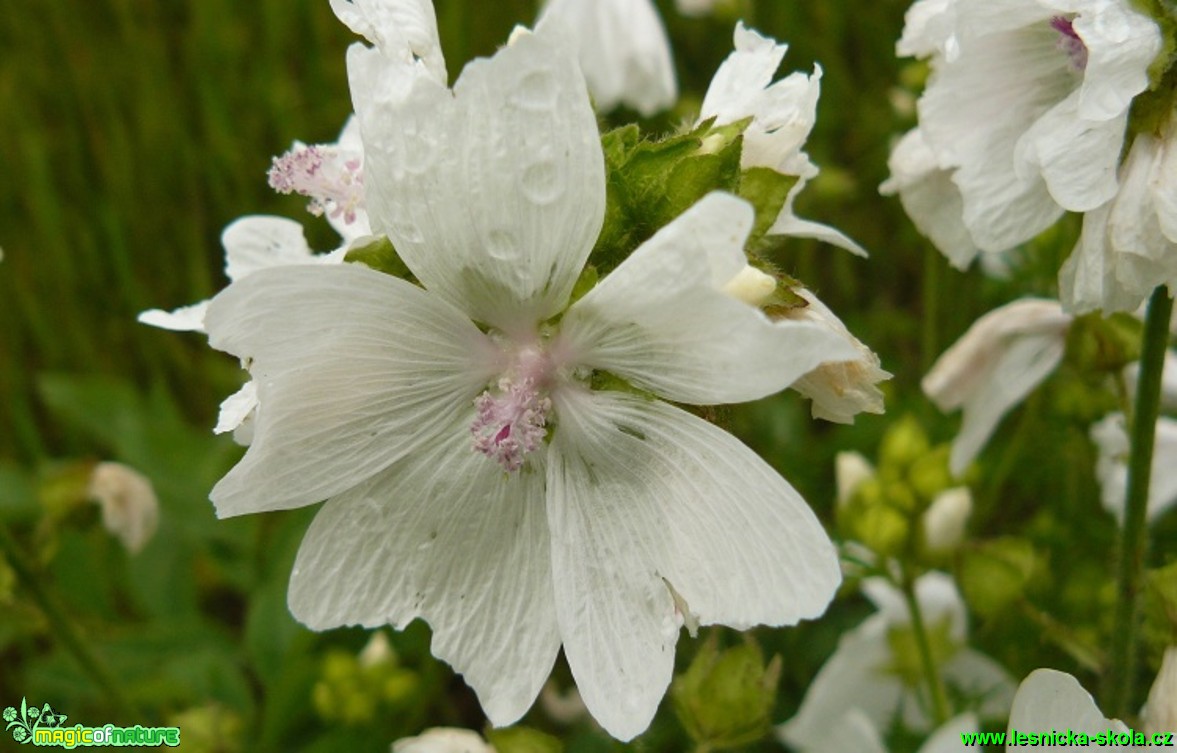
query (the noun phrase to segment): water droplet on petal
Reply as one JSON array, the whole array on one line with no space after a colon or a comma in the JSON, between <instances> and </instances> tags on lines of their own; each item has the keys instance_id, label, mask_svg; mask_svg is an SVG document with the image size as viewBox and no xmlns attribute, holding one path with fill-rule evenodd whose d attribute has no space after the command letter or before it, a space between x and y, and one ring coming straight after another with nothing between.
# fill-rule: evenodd
<instances>
[{"instance_id":1,"label":"water droplet on petal","mask_svg":"<svg viewBox=\"0 0 1177 753\"><path fill-rule=\"evenodd\" d=\"M542 69L537 69L524 74L519 80L515 89L508 98L510 102L521 109L532 110L547 110L555 107L558 94L558 88L554 77L550 71Z\"/></svg>"},{"instance_id":2,"label":"water droplet on petal","mask_svg":"<svg viewBox=\"0 0 1177 753\"><path fill-rule=\"evenodd\" d=\"M563 194L565 186L562 171L554 160L544 157L527 166L520 175L520 188L524 195L536 204L545 205L554 202Z\"/></svg>"},{"instance_id":3,"label":"water droplet on petal","mask_svg":"<svg viewBox=\"0 0 1177 753\"><path fill-rule=\"evenodd\" d=\"M485 248L491 258L499 261L510 262L517 261L519 254L519 247L514 234L507 230L497 229L487 233L485 240Z\"/></svg>"}]
</instances>

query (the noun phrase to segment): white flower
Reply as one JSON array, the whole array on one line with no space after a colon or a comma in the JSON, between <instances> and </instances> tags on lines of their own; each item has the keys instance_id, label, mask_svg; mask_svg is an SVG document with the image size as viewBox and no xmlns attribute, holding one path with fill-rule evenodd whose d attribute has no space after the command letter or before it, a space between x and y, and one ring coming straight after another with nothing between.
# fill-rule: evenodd
<instances>
[{"instance_id":1,"label":"white flower","mask_svg":"<svg viewBox=\"0 0 1177 753\"><path fill-rule=\"evenodd\" d=\"M1101 497L1104 507L1122 524L1125 510L1128 475L1127 464L1130 446L1123 414L1113 413L1092 426L1090 434L1099 451L1095 472L1101 486ZM1161 417L1157 421L1146 519L1151 523L1177 503L1177 468L1171 460L1177 456L1177 420Z\"/></svg>"},{"instance_id":2,"label":"white flower","mask_svg":"<svg viewBox=\"0 0 1177 753\"><path fill-rule=\"evenodd\" d=\"M936 169L948 171L961 196L962 218L973 246L982 251L1001 252L1029 239L1053 223L1066 210L1087 212L1107 203L1117 192L1116 167L1123 146L1130 101L1148 86L1147 68L1161 49L1158 25L1123 0L919 0L909 12L899 54L931 55L932 77L919 102L919 136L933 155ZM899 145L908 152L893 165L893 187L915 211L916 222L960 267L968 263L970 245L942 215L947 212L914 192L929 190L927 180L942 182L944 176L924 163L917 144L906 140ZM925 175L925 181L912 181L912 175Z\"/></svg>"},{"instance_id":3,"label":"white flower","mask_svg":"<svg viewBox=\"0 0 1177 753\"><path fill-rule=\"evenodd\" d=\"M843 451L837 453L835 457L835 478L836 500L839 507L845 504L860 485L876 476L875 468L865 456L855 451Z\"/></svg>"},{"instance_id":4,"label":"white flower","mask_svg":"<svg viewBox=\"0 0 1177 753\"><path fill-rule=\"evenodd\" d=\"M657 10L651 0L547 0L536 28L542 32L549 26L560 27L578 48L580 64L596 107L602 112L609 112L619 105L624 105L647 117L673 106L677 98L677 86L669 41Z\"/></svg>"},{"instance_id":5,"label":"white flower","mask_svg":"<svg viewBox=\"0 0 1177 753\"><path fill-rule=\"evenodd\" d=\"M958 476L978 454L1006 412L1022 400L1056 368L1064 355L1066 334L1072 320L1055 301L1025 298L995 309L977 320L959 340L939 357L921 383L923 391L943 412L963 408L962 426L951 451L950 470Z\"/></svg>"},{"instance_id":6,"label":"white flower","mask_svg":"<svg viewBox=\"0 0 1177 753\"><path fill-rule=\"evenodd\" d=\"M787 624L822 613L840 579L834 549L816 518L789 484L732 436L669 403L624 391L594 391L594 376L608 372L649 393L681 403L730 403L774 393L825 359L851 357L844 342L811 323L775 322L721 290L747 264L742 248L754 218L750 204L714 193L656 234L572 307L568 298L601 227L605 205L604 160L583 77L558 40L523 32L491 59L473 61L450 90L415 56L352 45L347 64L365 144L367 205L375 229L385 232L423 287L356 265L273 268L236 282L213 301L206 319L212 345L248 359L262 405L249 451L211 494L220 516L305 506L327 498L301 546L288 592L291 611L310 627L405 625L419 617L433 626L433 652L464 675L495 725L518 720L538 694L562 646L589 712L613 735L627 740L646 728L669 682L680 625L691 620L743 627Z\"/></svg>"},{"instance_id":7,"label":"white flower","mask_svg":"<svg viewBox=\"0 0 1177 753\"><path fill-rule=\"evenodd\" d=\"M844 339L856 352L855 359L825 362L792 384L792 388L812 400L812 417L839 423L853 423L855 415L862 412L884 414L884 395L876 384L890 378L891 374L881 368L879 357L849 332L840 319L809 290L799 288L794 291L807 302L807 306L790 310L786 315L790 319L815 323L827 328L834 334Z\"/></svg>"},{"instance_id":8,"label":"white flower","mask_svg":"<svg viewBox=\"0 0 1177 753\"><path fill-rule=\"evenodd\" d=\"M878 728L866 714L856 708L850 708L819 742L798 748L801 753L888 753ZM957 753L967 749L962 744L962 735L978 732L978 721L973 713L964 713L950 719L934 731L916 753Z\"/></svg>"},{"instance_id":9,"label":"white flower","mask_svg":"<svg viewBox=\"0 0 1177 753\"><path fill-rule=\"evenodd\" d=\"M676 8L682 15L694 17L703 16L713 12L716 6L720 0L676 0Z\"/></svg>"},{"instance_id":10,"label":"white flower","mask_svg":"<svg viewBox=\"0 0 1177 753\"><path fill-rule=\"evenodd\" d=\"M973 504L971 492L967 487L954 487L939 493L922 516L925 544L931 552L944 552L954 549L963 540L968 520L971 515Z\"/></svg>"},{"instance_id":11,"label":"white flower","mask_svg":"<svg viewBox=\"0 0 1177 753\"><path fill-rule=\"evenodd\" d=\"M495 749L487 743L476 733L469 730L454 728L431 728L417 736L396 741L392 744L391 753L495 753Z\"/></svg>"},{"instance_id":12,"label":"white flower","mask_svg":"<svg viewBox=\"0 0 1177 753\"><path fill-rule=\"evenodd\" d=\"M1126 733L1129 729L1119 720L1105 718L1090 695L1071 675L1051 669L1038 669L1031 673L1019 686L1011 709L1008 730L1024 734L1049 733L1047 738L1038 740L1037 750L1063 752L1072 748L1067 732L1092 736L1109 733ZM1049 736L1052 731L1058 733L1059 744L1049 744L1053 741ZM1007 750L1013 750L1016 746L1007 744Z\"/></svg>"},{"instance_id":13,"label":"white flower","mask_svg":"<svg viewBox=\"0 0 1177 753\"><path fill-rule=\"evenodd\" d=\"M268 176L271 187L283 194L297 193L311 199L307 210L316 216L326 215L333 227L348 242L370 234L366 211L363 177L363 151L358 124L354 118L349 118L336 143L309 146L297 141L289 152L273 159Z\"/></svg>"},{"instance_id":14,"label":"white flower","mask_svg":"<svg viewBox=\"0 0 1177 753\"><path fill-rule=\"evenodd\" d=\"M863 581L862 590L880 611L841 637L837 649L810 684L797 715L777 728L779 739L804 752L821 745L831 732L837 729L850 709L857 709L874 729L889 729L897 714L902 714L906 727L927 732L931 725L928 711L921 706L921 694L886 669L895 663L888 634L892 629L910 626L910 615L901 592L880 577ZM1014 685L1005 671L988 657L964 646L967 635L966 608L950 576L934 571L919 578L914 587L926 626L947 625L949 638L960 647L950 659L939 667L945 682L967 698L981 699L979 713L985 717L1001 717L1008 708Z\"/></svg>"},{"instance_id":15,"label":"white flower","mask_svg":"<svg viewBox=\"0 0 1177 753\"><path fill-rule=\"evenodd\" d=\"M716 125L724 125L752 117L752 122L744 132L741 162L742 168L765 167L799 178L791 190L779 216L769 229L768 233L813 238L845 248L859 255L866 255L860 246L840 232L828 226L799 218L792 212L795 198L810 179L817 175L818 169L802 149L815 122L817 101L820 93L821 68L815 65L813 74L794 73L774 83L773 78L787 51L787 47L744 27L742 22L737 24L734 34L735 50L718 68L704 98L699 121L715 118Z\"/></svg>"},{"instance_id":16,"label":"white flower","mask_svg":"<svg viewBox=\"0 0 1177 753\"><path fill-rule=\"evenodd\" d=\"M1082 233L1078 243L1060 271L1060 297L1067 309L1080 313L1101 309L1106 313L1136 310L1157 285L1166 284L1172 289L1177 288L1177 113L1173 113L1162 135L1140 134L1136 137L1120 170L1121 189L1114 199L1084 216Z\"/></svg>"},{"instance_id":17,"label":"white flower","mask_svg":"<svg viewBox=\"0 0 1177 753\"><path fill-rule=\"evenodd\" d=\"M130 467L116 462L102 462L95 465L88 482L87 495L101 506L103 526L118 538L131 554L139 552L155 533L158 525L159 505L150 480Z\"/></svg>"}]
</instances>

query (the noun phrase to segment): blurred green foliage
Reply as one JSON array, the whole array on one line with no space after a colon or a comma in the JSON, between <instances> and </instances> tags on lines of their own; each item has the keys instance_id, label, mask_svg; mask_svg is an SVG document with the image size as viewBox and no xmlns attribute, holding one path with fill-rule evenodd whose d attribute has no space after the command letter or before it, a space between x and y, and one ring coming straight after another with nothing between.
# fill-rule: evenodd
<instances>
[{"instance_id":1,"label":"blurred green foliage","mask_svg":"<svg viewBox=\"0 0 1177 753\"><path fill-rule=\"evenodd\" d=\"M369 636L357 629L315 635L294 622L284 603L294 553L314 509L217 521L206 494L241 451L210 432L219 400L240 386L241 373L232 359L209 350L200 335L176 335L136 324L138 311L204 300L224 285L220 229L241 214L274 213L305 220L312 247L332 248L334 233L305 213L303 199L272 193L264 178L270 159L296 140L332 141L350 111L343 55L352 38L323 0L64 0L8 0L0 17L0 162L0 248L0 521L15 531L94 652L124 686L135 709L117 709L54 640L52 630L0 559L0 704L47 701L84 723L181 723L192 750L386 750L389 741L435 724L483 727L478 703L452 671L430 658L428 629L418 623L391 637L397 661L387 676L360 668L355 659ZM837 226L873 253L869 261L805 240L773 248L773 264L816 290L896 376L888 387L888 415L914 414L934 444L952 438L958 418L940 416L917 390L925 366L983 312L1020 294L1052 294L1055 273L1078 232L1073 217L1019 251L1012 282L955 272L913 229L896 200L878 196L891 142L914 123L913 101L925 71L893 56L907 0L856 3L741 0L714 18L686 19L662 1L684 93L679 109L644 125L668 131L693 118L711 74L729 51L734 18L790 44L782 74L822 65L822 100L807 150L823 170L797 203L798 214ZM970 535L980 543L962 555L961 569L1003 567L1011 586L984 598L973 640L1020 677L1039 665L1069 669L1091 687L1108 621L1114 527L1099 506L1087 429L1090 389L1068 364L1043 391L1075 400L1036 398L1005 421L980 463ZM833 518L833 454L853 447L874 455L892 418L863 416L851 427L814 422L796 395L780 395L733 411L730 426L796 485L827 522ZM152 478L161 504L160 531L143 552L131 558L85 513L44 524L42 495L70 459L122 460ZM824 618L791 630L754 633L765 655L783 657L773 721L789 716L841 633L868 612L861 598L837 601ZM436 0L442 40L452 78L471 57L492 53L514 25L535 19L532 0ZM650 732L632 747L611 742L584 719L565 729L536 709L526 721L561 738L568 753L621 750L678 751L689 745L686 731L664 707ZM1151 632L1169 637L1170 587L1158 585ZM685 671L699 643L683 638L677 661ZM1157 539L1171 542L1177 527L1170 519L1153 531ZM518 733L512 738L545 750L541 733ZM738 646L739 637L714 630L720 644ZM1153 564L1170 563L1172 552L1158 546ZM559 664L555 682L570 687L567 666ZM603 130L629 121L619 112L602 124ZM748 750L778 749L768 738Z\"/></svg>"}]
</instances>

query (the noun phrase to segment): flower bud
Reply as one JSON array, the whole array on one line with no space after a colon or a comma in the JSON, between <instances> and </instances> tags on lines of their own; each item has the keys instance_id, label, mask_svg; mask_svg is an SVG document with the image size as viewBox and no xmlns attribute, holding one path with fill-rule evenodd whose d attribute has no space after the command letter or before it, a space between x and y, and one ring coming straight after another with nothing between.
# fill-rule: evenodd
<instances>
[{"instance_id":1,"label":"flower bud","mask_svg":"<svg viewBox=\"0 0 1177 753\"><path fill-rule=\"evenodd\" d=\"M963 539L968 519L971 515L973 503L971 493L967 487L957 487L943 491L937 496L923 515L924 544L929 552L942 553L955 549Z\"/></svg>"},{"instance_id":2,"label":"flower bud","mask_svg":"<svg viewBox=\"0 0 1177 753\"><path fill-rule=\"evenodd\" d=\"M835 458L835 477L836 499L838 507L843 507L861 484L875 476L874 466L860 453L853 451L838 452Z\"/></svg>"},{"instance_id":3,"label":"flower bud","mask_svg":"<svg viewBox=\"0 0 1177 753\"><path fill-rule=\"evenodd\" d=\"M133 554L139 552L155 532L158 524L158 502L150 481L143 475L123 464L112 462L105 462L96 464L92 472L86 494L101 506L103 524L108 531L118 537L126 549Z\"/></svg>"},{"instance_id":4,"label":"flower bud","mask_svg":"<svg viewBox=\"0 0 1177 753\"><path fill-rule=\"evenodd\" d=\"M463 729L438 727L425 730L421 735L402 739L393 743L391 749L392 753L495 753L495 749L488 744L475 732Z\"/></svg>"},{"instance_id":5,"label":"flower bud","mask_svg":"<svg viewBox=\"0 0 1177 753\"><path fill-rule=\"evenodd\" d=\"M763 738L771 728L771 719L781 667L779 656L765 664L762 653L756 645L749 643L721 651L712 639L703 645L685 673L675 678L671 691L676 712L687 731L699 746L713 750L745 746Z\"/></svg>"},{"instance_id":6,"label":"flower bud","mask_svg":"<svg viewBox=\"0 0 1177 753\"><path fill-rule=\"evenodd\" d=\"M880 445L879 456L880 471L907 469L929 451L929 443L923 428L913 416L906 415L891 425L887 430Z\"/></svg>"}]
</instances>

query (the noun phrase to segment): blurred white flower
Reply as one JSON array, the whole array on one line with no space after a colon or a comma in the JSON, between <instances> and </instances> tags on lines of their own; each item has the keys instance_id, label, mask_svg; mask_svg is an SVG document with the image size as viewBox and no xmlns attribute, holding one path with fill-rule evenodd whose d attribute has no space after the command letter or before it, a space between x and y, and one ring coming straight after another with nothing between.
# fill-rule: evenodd
<instances>
[{"instance_id":1,"label":"blurred white flower","mask_svg":"<svg viewBox=\"0 0 1177 753\"><path fill-rule=\"evenodd\" d=\"M1120 170L1120 191L1111 201L1085 215L1080 240L1060 271L1060 298L1068 309L1080 314L1099 309L1105 313L1136 310L1157 285L1167 284L1171 290L1177 287L1177 115L1176 111L1170 118L1164 132L1157 136L1145 133L1137 135Z\"/></svg>"},{"instance_id":2,"label":"blurred white flower","mask_svg":"<svg viewBox=\"0 0 1177 753\"><path fill-rule=\"evenodd\" d=\"M1148 695L1146 703L1141 715L1146 731L1151 734L1165 732L1173 733L1177 728L1177 647L1170 646L1164 653L1161 667Z\"/></svg>"},{"instance_id":3,"label":"blurred white flower","mask_svg":"<svg viewBox=\"0 0 1177 753\"><path fill-rule=\"evenodd\" d=\"M393 743L391 749L392 753L495 753L495 749L474 732L466 729L440 727L428 729L420 735L399 740Z\"/></svg>"},{"instance_id":4,"label":"blurred white flower","mask_svg":"<svg viewBox=\"0 0 1177 753\"><path fill-rule=\"evenodd\" d=\"M924 392L943 412L963 408L963 419L960 432L953 443L949 467L954 475L960 475L978 454L1006 412L1021 401L1059 365L1064 354L1066 334L1072 321L1057 302L1043 299L1023 298L995 309L978 319L958 341L939 357L921 383Z\"/></svg>"},{"instance_id":5,"label":"blurred white flower","mask_svg":"<svg viewBox=\"0 0 1177 753\"><path fill-rule=\"evenodd\" d=\"M966 487L953 487L938 494L924 513L922 517L925 545L931 552L945 552L955 549L964 538L968 520L972 513L973 501L970 490Z\"/></svg>"},{"instance_id":6,"label":"blurred white flower","mask_svg":"<svg viewBox=\"0 0 1177 753\"><path fill-rule=\"evenodd\" d=\"M1067 211L1089 212L1108 202L1117 193L1116 167L1122 150L1131 100L1148 86L1147 68L1161 49L1161 35L1156 23L1133 8L1129 0L917 0L910 10L898 53L929 57L933 73L919 103L919 136L904 138L892 163L893 178L886 186L899 192L918 224L957 266L966 266L974 250L1001 252L1033 237ZM929 201L931 186L944 183L946 170L960 195L962 221L968 238L946 216L948 208ZM947 191L947 204L956 202L956 191Z\"/></svg>"},{"instance_id":7,"label":"blurred white flower","mask_svg":"<svg viewBox=\"0 0 1177 753\"><path fill-rule=\"evenodd\" d=\"M856 357L850 360L825 362L793 383L792 388L812 401L812 414L815 418L841 423L852 423L858 413L884 414L884 395L876 384L891 378L891 374L881 368L879 357L864 344L850 333L838 317L809 290L799 288L794 291L808 303L807 307L790 309L786 316L792 320L819 324L845 340L855 351Z\"/></svg>"},{"instance_id":8,"label":"blurred white flower","mask_svg":"<svg viewBox=\"0 0 1177 753\"><path fill-rule=\"evenodd\" d=\"M796 749L801 753L888 753L878 728L866 714L856 708L850 708L825 736L816 742ZM962 735L979 731L976 714L964 713L950 719L933 732L915 753L957 753L970 750L962 744Z\"/></svg>"},{"instance_id":9,"label":"blurred white flower","mask_svg":"<svg viewBox=\"0 0 1177 753\"><path fill-rule=\"evenodd\" d=\"M549 26L559 27L576 44L582 69L597 110L607 112L622 104L647 117L673 106L677 98L677 86L669 41L659 13L651 0L546 0L536 28L542 32Z\"/></svg>"},{"instance_id":10,"label":"blurred white flower","mask_svg":"<svg viewBox=\"0 0 1177 753\"><path fill-rule=\"evenodd\" d=\"M840 506L850 499L854 492L862 483L875 477L876 473L875 469L868 459L860 453L855 451L841 451L835 457L835 483L837 504Z\"/></svg>"},{"instance_id":11,"label":"blurred white flower","mask_svg":"<svg viewBox=\"0 0 1177 753\"><path fill-rule=\"evenodd\" d=\"M1112 413L1092 426L1089 434L1099 450L1096 466L1096 475L1100 483L1103 506L1122 524L1125 511L1130 443L1122 413ZM1150 523L1177 504L1177 468L1172 461L1177 455L1177 420L1161 416L1157 422L1146 518Z\"/></svg>"},{"instance_id":12,"label":"blurred white flower","mask_svg":"<svg viewBox=\"0 0 1177 753\"><path fill-rule=\"evenodd\" d=\"M1050 669L1038 669L1031 673L1018 687L1009 717L1008 730L1026 734L1055 731L1063 743L1050 745L1051 739L1040 740L1036 745L1037 750L1065 752L1072 749L1067 732L1092 736L1103 734L1128 732L1128 728L1119 720L1106 718L1098 708L1091 696L1072 675Z\"/></svg>"},{"instance_id":13,"label":"blurred white flower","mask_svg":"<svg viewBox=\"0 0 1177 753\"><path fill-rule=\"evenodd\" d=\"M117 537L131 554L139 552L153 536L158 526L159 505L150 480L130 467L117 462L100 462L93 468L88 484L87 495L101 506L103 525L109 532Z\"/></svg>"},{"instance_id":14,"label":"blurred white flower","mask_svg":"<svg viewBox=\"0 0 1177 753\"><path fill-rule=\"evenodd\" d=\"M704 16L714 11L715 7L720 0L675 0L676 8L682 15L692 17Z\"/></svg>"},{"instance_id":15,"label":"blurred white flower","mask_svg":"<svg viewBox=\"0 0 1177 753\"><path fill-rule=\"evenodd\" d=\"M889 729L900 713L906 726L916 731L929 731L932 719L922 704L922 694L888 669L896 665L888 635L891 630L910 626L910 615L902 593L881 577L864 580L862 590L879 611L857 627L843 635L835 651L811 683L796 715L777 728L778 738L799 751L821 750L830 733L839 729L849 710L857 710L873 729ZM967 635L966 607L950 576L931 571L918 579L914 587L926 626L944 625L957 651L939 667L945 683L963 697L981 700L977 713L986 718L1004 716L1013 693L1013 681L1004 670L990 658L965 646Z\"/></svg>"},{"instance_id":16,"label":"blurred white flower","mask_svg":"<svg viewBox=\"0 0 1177 753\"><path fill-rule=\"evenodd\" d=\"M268 268L236 282L212 302L206 319L211 343L248 361L262 403L251 448L210 495L222 516L306 506L327 498L300 547L289 590L290 610L310 627L405 625L420 617L433 628L432 652L465 676L494 725L518 720L537 696L562 646L588 711L613 735L628 740L647 727L670 681L680 626L693 621L742 627L789 624L823 612L840 580L835 550L813 513L782 477L730 435L670 403L625 391L595 389L594 374L607 372L646 392L680 403L736 403L776 392L823 361L854 356L846 342L813 324L770 321L761 311L722 292L748 263L742 248L753 222L753 207L730 195L712 194L656 234L572 306L568 300L602 225L605 204L604 159L582 74L558 37L522 32L493 57L468 64L451 91L427 64L429 50L398 53L378 27L370 32L378 48L352 45L347 68L364 139L366 203L374 229L386 234L421 286L353 264Z\"/></svg>"},{"instance_id":17,"label":"blurred white flower","mask_svg":"<svg viewBox=\"0 0 1177 753\"><path fill-rule=\"evenodd\" d=\"M769 233L813 238L845 248L859 255L866 255L860 246L840 232L826 225L802 219L794 215L793 206L796 197L810 179L818 175L818 169L802 149L816 121L816 108L820 90L821 69L816 64L812 75L796 72L774 83L773 79L787 51L787 46L744 27L742 22L737 24L734 34L734 50L716 71L702 104L699 122L715 117L718 126L753 117L744 134L741 162L743 168L764 167L798 178Z\"/></svg>"}]
</instances>

